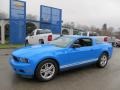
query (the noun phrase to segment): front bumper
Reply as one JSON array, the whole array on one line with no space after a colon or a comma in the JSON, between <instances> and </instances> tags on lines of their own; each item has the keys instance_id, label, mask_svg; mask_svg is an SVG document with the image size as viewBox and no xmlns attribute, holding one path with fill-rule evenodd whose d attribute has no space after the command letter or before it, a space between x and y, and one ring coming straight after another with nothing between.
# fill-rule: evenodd
<instances>
[{"instance_id":1,"label":"front bumper","mask_svg":"<svg viewBox=\"0 0 120 90\"><path fill-rule=\"evenodd\" d=\"M17 62L12 59L11 58L10 63L11 65L16 74L18 74L24 76L33 76L34 74L34 70L35 70L33 66L34 65L32 65L28 63L23 63Z\"/></svg>"}]
</instances>

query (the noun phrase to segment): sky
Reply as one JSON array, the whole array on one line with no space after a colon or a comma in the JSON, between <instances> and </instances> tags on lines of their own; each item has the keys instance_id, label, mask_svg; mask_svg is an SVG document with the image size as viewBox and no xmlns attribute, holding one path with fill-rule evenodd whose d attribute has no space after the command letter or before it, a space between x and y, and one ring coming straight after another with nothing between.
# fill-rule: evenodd
<instances>
[{"instance_id":1,"label":"sky","mask_svg":"<svg viewBox=\"0 0 120 90\"><path fill-rule=\"evenodd\" d=\"M62 13L63 18L62 18L64 22L67 22L72 21L78 23L82 25L93 26L102 27L103 24L106 23L108 24L108 26L117 28L120 27L120 0L21 0L27 2L27 14L32 14L37 16L39 20L40 9L40 5L45 5L54 7L59 8L63 10L63 15ZM9 0L0 0L0 12L5 12L9 14Z\"/></svg>"}]
</instances>

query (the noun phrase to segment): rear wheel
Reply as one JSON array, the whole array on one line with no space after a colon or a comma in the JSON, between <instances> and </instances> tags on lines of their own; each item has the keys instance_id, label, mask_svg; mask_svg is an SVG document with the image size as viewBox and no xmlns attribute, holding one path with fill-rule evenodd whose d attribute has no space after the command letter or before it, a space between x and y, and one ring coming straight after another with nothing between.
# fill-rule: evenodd
<instances>
[{"instance_id":1,"label":"rear wheel","mask_svg":"<svg viewBox=\"0 0 120 90\"><path fill-rule=\"evenodd\" d=\"M97 61L97 65L100 69L101 68L107 67L106 66L108 62L108 55L105 53L103 53L99 58L98 63Z\"/></svg>"},{"instance_id":2,"label":"rear wheel","mask_svg":"<svg viewBox=\"0 0 120 90\"><path fill-rule=\"evenodd\" d=\"M43 39L39 39L39 44L44 44L44 40Z\"/></svg>"},{"instance_id":3,"label":"rear wheel","mask_svg":"<svg viewBox=\"0 0 120 90\"><path fill-rule=\"evenodd\" d=\"M46 60L42 62L38 65L38 66L35 73L35 78L36 76L37 80L42 81L48 81L54 78L58 71L58 67L56 63L57 62L55 62L52 60Z\"/></svg>"},{"instance_id":4,"label":"rear wheel","mask_svg":"<svg viewBox=\"0 0 120 90\"><path fill-rule=\"evenodd\" d=\"M114 42L113 47L117 47L117 43L115 43Z\"/></svg>"}]
</instances>

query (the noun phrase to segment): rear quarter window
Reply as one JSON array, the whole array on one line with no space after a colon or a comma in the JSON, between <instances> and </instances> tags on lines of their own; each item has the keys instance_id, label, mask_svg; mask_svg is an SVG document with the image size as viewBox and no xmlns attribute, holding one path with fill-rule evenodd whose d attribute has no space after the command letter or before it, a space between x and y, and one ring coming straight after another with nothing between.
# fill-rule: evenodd
<instances>
[{"instance_id":1,"label":"rear quarter window","mask_svg":"<svg viewBox=\"0 0 120 90\"><path fill-rule=\"evenodd\" d=\"M102 44L104 42L98 39L94 40L96 41L96 44Z\"/></svg>"}]
</instances>

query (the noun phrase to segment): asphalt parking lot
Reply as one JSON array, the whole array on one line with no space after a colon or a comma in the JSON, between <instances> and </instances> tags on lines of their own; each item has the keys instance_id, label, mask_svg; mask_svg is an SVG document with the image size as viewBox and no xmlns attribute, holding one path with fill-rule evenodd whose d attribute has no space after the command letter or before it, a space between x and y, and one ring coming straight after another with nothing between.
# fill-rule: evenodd
<instances>
[{"instance_id":1,"label":"asphalt parking lot","mask_svg":"<svg viewBox=\"0 0 120 90\"><path fill-rule=\"evenodd\" d=\"M94 66L89 66L82 68L72 70L65 72L63 72L56 76L57 77L53 80L48 82L39 82L35 80L31 79L27 79L19 77L20 76L15 75L11 68L9 64L9 62L8 57L9 59L9 53L13 50L0 50L0 90L120 90L120 54L120 48L115 48L114 50L112 59L110 60L108 65L107 67L103 69L99 69L93 65Z\"/></svg>"}]
</instances>

